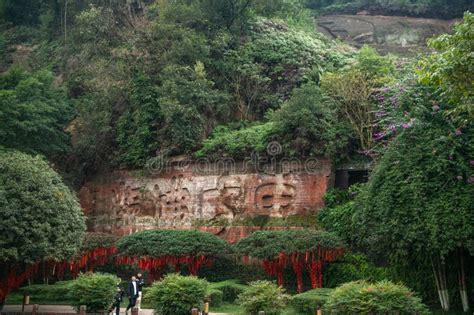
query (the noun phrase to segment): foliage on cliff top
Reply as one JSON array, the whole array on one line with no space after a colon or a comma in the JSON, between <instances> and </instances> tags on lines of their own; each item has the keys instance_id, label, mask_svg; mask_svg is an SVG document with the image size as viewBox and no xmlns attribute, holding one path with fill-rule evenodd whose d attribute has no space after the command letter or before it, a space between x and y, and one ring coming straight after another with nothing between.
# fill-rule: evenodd
<instances>
[{"instance_id":1,"label":"foliage on cliff top","mask_svg":"<svg viewBox=\"0 0 474 315\"><path fill-rule=\"evenodd\" d=\"M62 156L70 150L69 137L65 130L73 113L73 109L66 96L65 89L55 86L53 74L49 71L39 71L35 73L29 73L18 68L12 68L7 72L0 74L0 144L6 147L33 154L42 154L50 158L57 158Z\"/></svg>"},{"instance_id":2,"label":"foliage on cliff top","mask_svg":"<svg viewBox=\"0 0 474 315\"><path fill-rule=\"evenodd\" d=\"M460 23L456 24L454 28L454 34L444 34L429 41L429 46L436 51L422 59L420 63L421 69L419 69L419 79L422 83L432 85L438 88L445 99L450 102L451 108L449 113L459 125L464 125L473 121L474 117L474 80L472 76L474 69L474 59L472 55L474 48L474 14L468 11L464 15L464 20Z\"/></svg>"},{"instance_id":3,"label":"foliage on cliff top","mask_svg":"<svg viewBox=\"0 0 474 315\"><path fill-rule=\"evenodd\" d=\"M131 234L123 237L117 241L118 255L135 256L141 257L146 256L150 257L177 256L215 256L222 255L228 252L229 248L228 243L213 234L196 230L149 230Z\"/></svg>"},{"instance_id":4,"label":"foliage on cliff top","mask_svg":"<svg viewBox=\"0 0 474 315\"><path fill-rule=\"evenodd\" d=\"M261 259L272 259L277 258L279 254L284 253L286 254L311 252L319 248L326 249L335 249L342 248L346 245L335 235L324 231L306 230L287 230L283 231L257 231L236 243L234 247L239 254Z\"/></svg>"}]
</instances>

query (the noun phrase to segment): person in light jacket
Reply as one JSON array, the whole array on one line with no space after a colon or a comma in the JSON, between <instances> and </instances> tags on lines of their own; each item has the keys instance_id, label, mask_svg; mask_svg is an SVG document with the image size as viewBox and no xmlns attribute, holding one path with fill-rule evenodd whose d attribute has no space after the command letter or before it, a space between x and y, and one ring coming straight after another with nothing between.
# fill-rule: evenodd
<instances>
[{"instance_id":1,"label":"person in light jacket","mask_svg":"<svg viewBox=\"0 0 474 315\"><path fill-rule=\"evenodd\" d=\"M138 273L136 278L137 278L138 289L139 295L137 299L136 306L140 311L141 306L142 296L142 289L145 284L143 277L144 276L140 273Z\"/></svg>"}]
</instances>

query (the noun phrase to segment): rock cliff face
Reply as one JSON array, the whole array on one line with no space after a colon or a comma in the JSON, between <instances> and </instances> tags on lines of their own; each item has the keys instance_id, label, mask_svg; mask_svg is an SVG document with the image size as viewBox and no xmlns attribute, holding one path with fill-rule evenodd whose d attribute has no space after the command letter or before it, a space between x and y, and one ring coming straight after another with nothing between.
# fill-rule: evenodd
<instances>
[{"instance_id":1,"label":"rock cliff face","mask_svg":"<svg viewBox=\"0 0 474 315\"><path fill-rule=\"evenodd\" d=\"M362 14L358 15L344 15L322 16L317 19L317 26L319 31L333 38L339 38L357 47L367 44L376 48L379 52L406 53L415 52L426 47L426 39L442 33L450 33L455 20L445 20L401 17L395 16L371 16Z\"/></svg>"},{"instance_id":2,"label":"rock cliff face","mask_svg":"<svg viewBox=\"0 0 474 315\"><path fill-rule=\"evenodd\" d=\"M232 224L250 217L261 216L271 218L284 218L312 213L323 206L322 198L331 182L331 162L324 160L320 160L316 169L312 168L310 172L303 169L290 169L280 172L257 172L241 165L236 169L226 170L216 169L214 165L204 171L191 164L181 167L175 166L164 172L152 176L137 172L119 171L99 178L83 186L80 192L81 204L88 218L88 230L107 232L121 235L144 229L163 228L190 228L197 227L220 235L232 242L244 236L250 231L258 228L250 226L240 226Z\"/></svg>"}]
</instances>

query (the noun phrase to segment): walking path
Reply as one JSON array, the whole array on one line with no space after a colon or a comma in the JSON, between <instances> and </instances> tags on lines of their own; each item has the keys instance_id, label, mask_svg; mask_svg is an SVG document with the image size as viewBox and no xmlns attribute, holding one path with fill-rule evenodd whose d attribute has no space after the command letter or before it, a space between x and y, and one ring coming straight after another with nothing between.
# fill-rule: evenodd
<instances>
[{"instance_id":1,"label":"walking path","mask_svg":"<svg viewBox=\"0 0 474 315\"><path fill-rule=\"evenodd\" d=\"M76 314L76 312L71 306L63 305L39 305L38 313L60 313L64 314L67 313ZM6 305L2 308L4 313L13 312L21 312L22 306L20 305ZM143 309L139 311L139 315L153 315L153 310L149 309ZM33 306L28 304L25 308L25 312L31 312ZM209 315L230 315L232 314L220 313L209 313ZM121 308L121 314L125 314L125 308Z\"/></svg>"}]
</instances>

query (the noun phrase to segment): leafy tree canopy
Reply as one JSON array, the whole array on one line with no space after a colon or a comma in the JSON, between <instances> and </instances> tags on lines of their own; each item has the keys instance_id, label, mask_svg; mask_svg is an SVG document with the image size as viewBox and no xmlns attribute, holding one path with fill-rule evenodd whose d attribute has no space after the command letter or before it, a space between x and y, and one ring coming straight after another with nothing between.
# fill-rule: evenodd
<instances>
[{"instance_id":1,"label":"leafy tree canopy","mask_svg":"<svg viewBox=\"0 0 474 315\"><path fill-rule=\"evenodd\" d=\"M421 60L420 65L419 78L422 83L434 85L439 88L444 99L450 102L452 106L450 114L454 117L458 124L464 125L470 122L474 119L474 80L472 76L474 69L474 61L472 57L472 51L474 51L474 14L468 11L464 15L464 19L462 23L457 24L454 28L454 34L443 34L436 38L429 41L429 46L437 51Z\"/></svg>"},{"instance_id":2,"label":"leafy tree canopy","mask_svg":"<svg viewBox=\"0 0 474 315\"><path fill-rule=\"evenodd\" d=\"M179 256L214 256L224 254L228 251L228 244L223 240L212 234L195 230L149 230L125 236L117 241L118 254L122 255L143 257L144 256L150 257Z\"/></svg>"},{"instance_id":3,"label":"leafy tree canopy","mask_svg":"<svg viewBox=\"0 0 474 315\"><path fill-rule=\"evenodd\" d=\"M59 261L70 259L74 257L81 247L85 228L83 212L76 198L69 188L64 185L59 175L40 157L32 157L23 153L12 151L0 152L0 233L2 237L0 241L0 264L12 264L19 263L29 264L51 259Z\"/></svg>"},{"instance_id":4,"label":"leafy tree canopy","mask_svg":"<svg viewBox=\"0 0 474 315\"><path fill-rule=\"evenodd\" d=\"M356 200L358 208L354 215L353 225L358 229L353 229L359 241L369 252L384 256L388 253L394 259L403 259L413 252L446 256L457 248L466 248L474 236L474 213L472 209L472 197L474 193L472 166L472 155L474 151L473 130L472 125L459 132L444 120L441 113L436 113L431 121L416 121L411 128L407 128L393 141L372 173L368 184Z\"/></svg>"},{"instance_id":5,"label":"leafy tree canopy","mask_svg":"<svg viewBox=\"0 0 474 315\"><path fill-rule=\"evenodd\" d=\"M33 154L42 154L50 158L55 158L69 151L69 135L64 131L72 116L73 110L67 100L64 89L55 87L53 74L45 70L33 74L17 69L12 69L6 73L0 75L0 131L0 145Z\"/></svg>"},{"instance_id":6,"label":"leafy tree canopy","mask_svg":"<svg viewBox=\"0 0 474 315\"><path fill-rule=\"evenodd\" d=\"M285 231L258 231L253 233L249 236L241 240L235 245L235 249L241 254L261 259L272 259L276 258L282 253L289 255L295 253L303 253L315 251L319 248L328 249L336 249L343 248L345 245L338 237L330 233L322 231L300 230L287 230Z\"/></svg>"}]
</instances>

